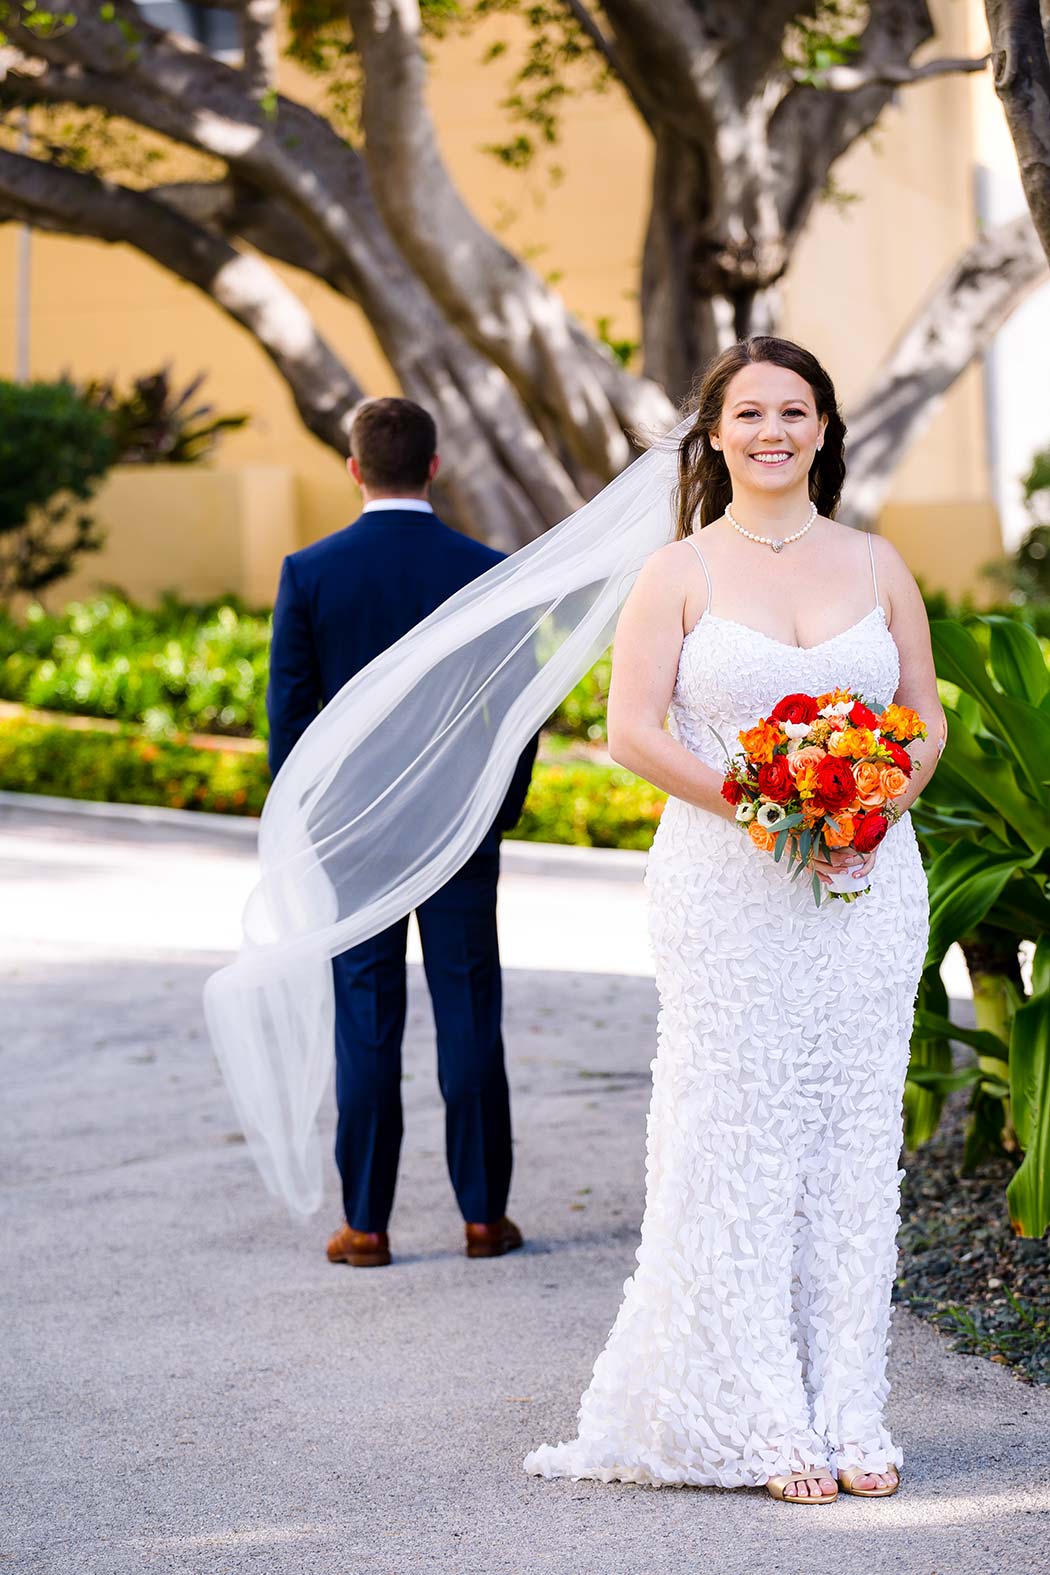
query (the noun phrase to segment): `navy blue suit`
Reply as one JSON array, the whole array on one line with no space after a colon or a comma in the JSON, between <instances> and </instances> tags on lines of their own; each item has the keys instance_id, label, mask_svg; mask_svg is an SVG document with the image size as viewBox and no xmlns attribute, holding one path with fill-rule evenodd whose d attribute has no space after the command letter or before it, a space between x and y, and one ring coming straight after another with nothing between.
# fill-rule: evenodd
<instances>
[{"instance_id":1,"label":"navy blue suit","mask_svg":"<svg viewBox=\"0 0 1050 1575\"><path fill-rule=\"evenodd\" d=\"M284 559L274 616L268 695L271 771L276 772L312 720L349 679L457 591L504 556L443 524L435 514L394 508L366 512L354 524ZM493 1222L504 1215L511 1175L511 1124L501 1028L502 993L496 922L500 833L516 824L526 795L537 742L533 740L521 758L495 824L464 867L416 911L436 1027L439 1083L446 1105L446 1149L450 1178L465 1221ZM337 1162L342 1180L346 1221L361 1231L386 1231L393 1202L402 1135L401 1048L406 1009L406 918L333 960L336 1013Z\"/></svg>"}]
</instances>

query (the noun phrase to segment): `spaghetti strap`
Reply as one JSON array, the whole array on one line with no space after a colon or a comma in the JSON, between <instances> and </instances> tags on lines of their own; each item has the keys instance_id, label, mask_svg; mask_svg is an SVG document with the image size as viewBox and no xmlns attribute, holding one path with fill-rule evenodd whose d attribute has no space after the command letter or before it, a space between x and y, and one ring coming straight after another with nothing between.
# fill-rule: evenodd
<instances>
[{"instance_id":1,"label":"spaghetti strap","mask_svg":"<svg viewBox=\"0 0 1050 1575\"><path fill-rule=\"evenodd\" d=\"M690 536L684 538L694 551L702 567L707 584L708 598L707 606L705 610L709 612L712 610L713 592L711 577L704 558L692 537Z\"/></svg>"},{"instance_id":2,"label":"spaghetti strap","mask_svg":"<svg viewBox=\"0 0 1050 1575\"><path fill-rule=\"evenodd\" d=\"M867 533L868 546L875 602L875 609L880 606L878 586L875 567L873 543L873 535L870 529Z\"/></svg>"}]
</instances>

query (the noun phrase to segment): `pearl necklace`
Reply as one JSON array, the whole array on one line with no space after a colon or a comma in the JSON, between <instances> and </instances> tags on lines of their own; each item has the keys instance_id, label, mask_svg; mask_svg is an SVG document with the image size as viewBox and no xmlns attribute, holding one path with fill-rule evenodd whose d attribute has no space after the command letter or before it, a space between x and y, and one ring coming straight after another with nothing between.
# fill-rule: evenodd
<instances>
[{"instance_id":1,"label":"pearl necklace","mask_svg":"<svg viewBox=\"0 0 1050 1575\"><path fill-rule=\"evenodd\" d=\"M734 518L728 506L724 510L725 516L735 530L750 540L770 546L775 553L779 553L784 546L798 539L808 531L817 517L817 505L811 501L809 517L801 529L783 538L774 538L753 533L741 526Z\"/></svg>"}]
</instances>

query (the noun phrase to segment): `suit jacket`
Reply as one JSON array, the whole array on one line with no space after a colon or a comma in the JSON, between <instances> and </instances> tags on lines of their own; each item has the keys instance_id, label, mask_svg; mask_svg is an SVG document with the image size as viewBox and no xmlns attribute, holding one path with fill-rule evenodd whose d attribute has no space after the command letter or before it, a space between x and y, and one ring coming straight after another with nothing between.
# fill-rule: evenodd
<instances>
[{"instance_id":1,"label":"suit jacket","mask_svg":"<svg viewBox=\"0 0 1050 1575\"><path fill-rule=\"evenodd\" d=\"M267 704L270 729L269 760L274 776L316 714L352 677L462 587L500 561L505 555L445 525L434 513L385 508L364 514L349 526L284 559L274 612ZM516 825L525 800L538 741L534 737L521 756L494 826L499 832Z\"/></svg>"}]
</instances>

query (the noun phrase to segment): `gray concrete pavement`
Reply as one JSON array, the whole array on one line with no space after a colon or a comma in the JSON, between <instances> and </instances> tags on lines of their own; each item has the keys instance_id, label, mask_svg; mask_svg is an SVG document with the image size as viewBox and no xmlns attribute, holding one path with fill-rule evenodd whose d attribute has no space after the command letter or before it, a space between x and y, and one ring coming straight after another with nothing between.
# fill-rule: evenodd
<instances>
[{"instance_id":1,"label":"gray concrete pavement","mask_svg":"<svg viewBox=\"0 0 1050 1575\"><path fill-rule=\"evenodd\" d=\"M503 883L508 1048L515 1103L516 1167L511 1210L529 1236L525 1253L469 1264L445 1171L430 1022L418 968L414 969L406 1061L406 1143L393 1231L396 1264L370 1273L328 1266L322 1243L339 1210L331 1187L323 1215L300 1227L269 1200L245 1155L204 1036L199 1003L203 978L226 958L226 926L250 877L250 843L209 827L37 813L0 805L0 1013L4 1082L2 1341L4 1424L0 1568L34 1575L265 1572L269 1575L693 1575L1027 1575L1050 1565L1050 1396L979 1360L953 1355L937 1334L898 1309L894 1316L892 1424L906 1454L904 1489L889 1502L841 1501L813 1516L754 1493L534 1481L519 1466L528 1447L572 1434L577 1400L613 1318L637 1243L655 997L644 959L637 878L586 879L523 857Z\"/></svg>"}]
</instances>

